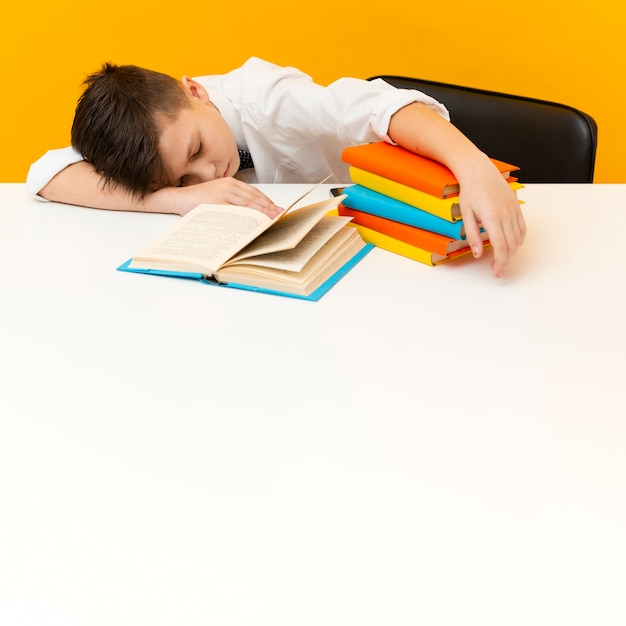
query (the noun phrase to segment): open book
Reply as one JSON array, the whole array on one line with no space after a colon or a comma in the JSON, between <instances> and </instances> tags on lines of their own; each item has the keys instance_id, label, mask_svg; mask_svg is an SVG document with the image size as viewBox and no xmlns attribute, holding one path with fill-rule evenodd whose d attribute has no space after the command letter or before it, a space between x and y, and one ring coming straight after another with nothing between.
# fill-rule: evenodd
<instances>
[{"instance_id":1,"label":"open book","mask_svg":"<svg viewBox=\"0 0 626 626\"><path fill-rule=\"evenodd\" d=\"M316 301L372 248L362 240L356 228L347 225L351 218L327 214L335 209L340 201L341 196L293 210L289 209L273 219L256 210L233 205L207 204L199 205L176 223L173 227L138 254L118 268L120 270L200 279L212 284L303 298Z\"/></svg>"}]
</instances>

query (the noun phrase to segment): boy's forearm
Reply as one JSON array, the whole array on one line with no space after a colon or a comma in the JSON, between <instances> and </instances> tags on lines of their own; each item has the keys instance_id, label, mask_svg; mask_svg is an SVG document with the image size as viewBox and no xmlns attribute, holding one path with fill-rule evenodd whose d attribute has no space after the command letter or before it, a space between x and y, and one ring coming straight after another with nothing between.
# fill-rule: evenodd
<instances>
[{"instance_id":1,"label":"boy's forearm","mask_svg":"<svg viewBox=\"0 0 626 626\"><path fill-rule=\"evenodd\" d=\"M410 150L431 158L444 164L452 170L461 183L464 176L470 176L477 163L481 168L489 158L452 124L424 105L416 103L402 108L392 116L389 127L389 135L394 142Z\"/></svg>"},{"instance_id":2,"label":"boy's forearm","mask_svg":"<svg viewBox=\"0 0 626 626\"><path fill-rule=\"evenodd\" d=\"M147 195L143 200L131 194L122 188L113 186L104 188L101 175L97 173L89 163L82 161L65 168L50 180L48 184L39 191L39 195L48 200L93 208L113 210L170 213L174 213L171 203L167 201L166 194L156 193Z\"/></svg>"},{"instance_id":3,"label":"boy's forearm","mask_svg":"<svg viewBox=\"0 0 626 626\"><path fill-rule=\"evenodd\" d=\"M143 198L138 198L119 186L104 187L102 178L89 163L82 161L71 165L62 170L39 191L39 195L48 200L100 209L184 215L196 206L205 203L230 204L248 207L262 212L273 218L283 210L274 204L272 200L255 187L232 177L221 178L183 187L165 187L148 194Z\"/></svg>"}]
</instances>

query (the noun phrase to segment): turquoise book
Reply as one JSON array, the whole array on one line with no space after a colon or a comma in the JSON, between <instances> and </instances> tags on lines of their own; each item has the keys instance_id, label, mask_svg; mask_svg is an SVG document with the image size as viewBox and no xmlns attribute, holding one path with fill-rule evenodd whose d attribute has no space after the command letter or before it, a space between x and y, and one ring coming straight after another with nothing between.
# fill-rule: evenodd
<instances>
[{"instance_id":1,"label":"turquoise book","mask_svg":"<svg viewBox=\"0 0 626 626\"><path fill-rule=\"evenodd\" d=\"M231 205L200 205L183 217L178 219L170 229L137 254L116 269L123 271L198 280L206 284L316 301L341 279L373 246L364 242L357 230L349 225L350 218L333 214L341 198L334 198L284 213L276 218L270 218L257 210Z\"/></svg>"},{"instance_id":2,"label":"turquoise book","mask_svg":"<svg viewBox=\"0 0 626 626\"><path fill-rule=\"evenodd\" d=\"M197 272L186 272L150 269L131 267L132 260L128 260L117 268L120 271L143 274L148 274L169 277L195 280L207 285L243 290L316 302L334 286L371 250L376 246L369 243L363 247L328 278L312 290L300 292L275 288L260 287L253 284L247 284L235 282L222 283L205 274Z\"/></svg>"},{"instance_id":3,"label":"turquoise book","mask_svg":"<svg viewBox=\"0 0 626 626\"><path fill-rule=\"evenodd\" d=\"M440 234L457 240L465 239L465 231L463 221L459 220L452 222L428 212L360 185L356 184L347 187L342 191L345 195L342 204L353 209Z\"/></svg>"}]
</instances>

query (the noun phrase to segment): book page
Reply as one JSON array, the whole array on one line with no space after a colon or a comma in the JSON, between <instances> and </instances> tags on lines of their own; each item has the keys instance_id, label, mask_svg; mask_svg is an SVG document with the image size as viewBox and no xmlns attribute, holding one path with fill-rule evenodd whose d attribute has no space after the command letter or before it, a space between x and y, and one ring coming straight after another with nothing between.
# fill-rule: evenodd
<instances>
[{"instance_id":1,"label":"book page","mask_svg":"<svg viewBox=\"0 0 626 626\"><path fill-rule=\"evenodd\" d=\"M292 202L286 210L286 211L290 211L292 209L307 196L333 176L330 174L322 180L306 191L298 198Z\"/></svg>"},{"instance_id":2,"label":"book page","mask_svg":"<svg viewBox=\"0 0 626 626\"><path fill-rule=\"evenodd\" d=\"M232 205L199 205L180 220L177 224L138 255L134 257L134 261L155 260L185 262L205 269L206 273L212 274L235 253L252 240L272 223L271 219L259 211Z\"/></svg>"},{"instance_id":3,"label":"book page","mask_svg":"<svg viewBox=\"0 0 626 626\"><path fill-rule=\"evenodd\" d=\"M295 248L291 249L242 259L238 261L230 261L225 266L230 267L239 264L246 264L295 272L299 272L314 255L342 228L352 219L348 217L332 216L325 215L301 241Z\"/></svg>"},{"instance_id":4,"label":"book page","mask_svg":"<svg viewBox=\"0 0 626 626\"><path fill-rule=\"evenodd\" d=\"M293 272L272 268L253 266L246 264L227 266L219 271L216 276L217 280L224 283L236 283L291 293L309 294L327 280L366 245L355 228L346 227L339 230L313 257L300 272Z\"/></svg>"},{"instance_id":5,"label":"book page","mask_svg":"<svg viewBox=\"0 0 626 626\"><path fill-rule=\"evenodd\" d=\"M328 200L309 205L292 211L283 216L260 236L238 254L232 258L230 262L246 258L295 248L298 244L327 213L335 208L339 202L341 198L333 198Z\"/></svg>"}]
</instances>

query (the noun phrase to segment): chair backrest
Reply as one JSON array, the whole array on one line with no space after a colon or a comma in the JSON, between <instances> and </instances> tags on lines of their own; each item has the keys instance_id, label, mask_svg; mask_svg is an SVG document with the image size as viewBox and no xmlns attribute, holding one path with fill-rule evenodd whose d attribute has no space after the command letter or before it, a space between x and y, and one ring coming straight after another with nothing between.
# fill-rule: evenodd
<instances>
[{"instance_id":1,"label":"chair backrest","mask_svg":"<svg viewBox=\"0 0 626 626\"><path fill-rule=\"evenodd\" d=\"M552 102L520 96L401 76L381 75L369 79L380 78L399 88L417 89L435 98L448 108L453 124L488 155L520 167L518 174L520 182L569 182L592 183L593 179L597 146L597 124L591 116L573 107Z\"/></svg>"}]
</instances>

